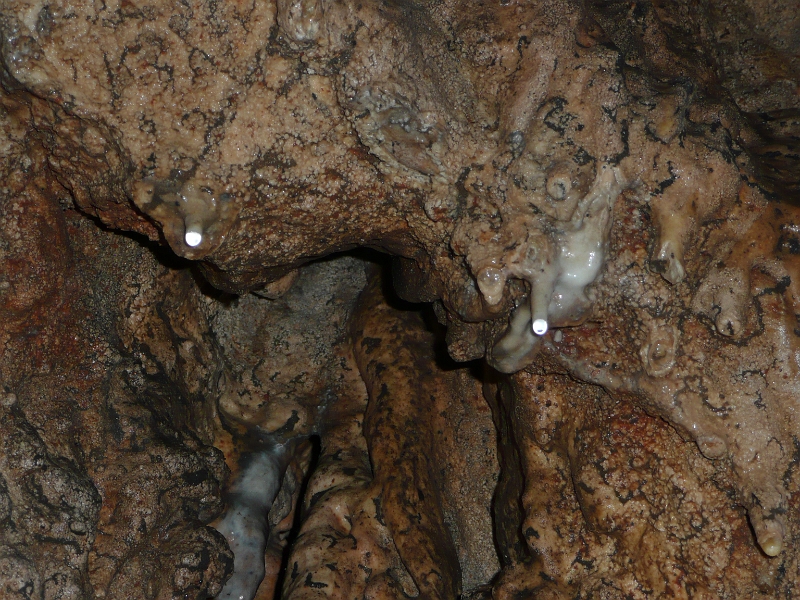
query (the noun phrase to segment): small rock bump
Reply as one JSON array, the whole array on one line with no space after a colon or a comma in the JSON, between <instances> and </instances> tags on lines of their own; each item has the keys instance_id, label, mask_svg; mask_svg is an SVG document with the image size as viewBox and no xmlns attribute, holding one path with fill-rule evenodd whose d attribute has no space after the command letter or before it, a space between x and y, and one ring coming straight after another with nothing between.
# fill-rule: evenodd
<instances>
[{"instance_id":1,"label":"small rock bump","mask_svg":"<svg viewBox=\"0 0 800 600\"><path fill-rule=\"evenodd\" d=\"M488 305L496 305L502 300L502 296L506 281L506 277L501 269L494 267L486 267L479 272L477 279L478 286Z\"/></svg>"},{"instance_id":2,"label":"small rock bump","mask_svg":"<svg viewBox=\"0 0 800 600\"><path fill-rule=\"evenodd\" d=\"M547 192L554 200L563 200L567 195L571 189L571 184L569 178L561 174L555 174L557 175L550 176L547 181Z\"/></svg>"},{"instance_id":3,"label":"small rock bump","mask_svg":"<svg viewBox=\"0 0 800 600\"><path fill-rule=\"evenodd\" d=\"M697 445L701 453L707 458L712 460L721 458L725 456L727 452L727 445L721 438L712 435L700 437L696 441Z\"/></svg>"},{"instance_id":4,"label":"small rock bump","mask_svg":"<svg viewBox=\"0 0 800 600\"><path fill-rule=\"evenodd\" d=\"M652 327L648 340L640 349L640 356L645 372L654 377L662 377L668 374L674 366L679 334L673 325L657 324Z\"/></svg>"}]
</instances>

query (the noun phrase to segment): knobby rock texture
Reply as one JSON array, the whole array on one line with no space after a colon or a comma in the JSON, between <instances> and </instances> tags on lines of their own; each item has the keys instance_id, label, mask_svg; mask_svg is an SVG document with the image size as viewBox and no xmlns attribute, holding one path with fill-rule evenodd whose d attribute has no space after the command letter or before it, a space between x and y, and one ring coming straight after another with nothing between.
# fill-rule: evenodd
<instances>
[{"instance_id":1,"label":"knobby rock texture","mask_svg":"<svg viewBox=\"0 0 800 600\"><path fill-rule=\"evenodd\" d=\"M800 10L779 0L362 0L105 0L4 0L0 5L0 598L489 599L796 598L800 590Z\"/></svg>"}]
</instances>

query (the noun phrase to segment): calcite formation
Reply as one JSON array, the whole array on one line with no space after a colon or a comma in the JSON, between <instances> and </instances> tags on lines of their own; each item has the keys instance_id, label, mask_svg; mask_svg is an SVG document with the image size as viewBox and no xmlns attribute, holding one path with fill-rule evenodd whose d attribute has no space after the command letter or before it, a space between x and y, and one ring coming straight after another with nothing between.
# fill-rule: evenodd
<instances>
[{"instance_id":1,"label":"calcite formation","mask_svg":"<svg viewBox=\"0 0 800 600\"><path fill-rule=\"evenodd\" d=\"M800 374L800 13L788 3L753 0L695 2L398 0L122 1L5 0L0 11L0 598L529 598L740 598L797 596L800 567L798 378Z\"/></svg>"}]
</instances>

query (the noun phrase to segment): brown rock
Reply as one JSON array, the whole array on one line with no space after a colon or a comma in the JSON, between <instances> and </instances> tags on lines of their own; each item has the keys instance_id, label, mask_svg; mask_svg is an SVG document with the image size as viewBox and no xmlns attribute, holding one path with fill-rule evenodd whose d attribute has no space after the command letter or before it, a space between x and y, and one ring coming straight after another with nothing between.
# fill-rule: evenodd
<instances>
[{"instance_id":1,"label":"brown rock","mask_svg":"<svg viewBox=\"0 0 800 600\"><path fill-rule=\"evenodd\" d=\"M0 597L204 598L246 590L256 598L498 598L793 597L797 586L798 378L800 60L797 10L768 0L657 3L584 0L399 2L296 0L167 4L159 0L83 3L7 0L0 11ZM219 534L239 511L252 526ZM247 547L255 576L241 569Z\"/></svg>"}]
</instances>

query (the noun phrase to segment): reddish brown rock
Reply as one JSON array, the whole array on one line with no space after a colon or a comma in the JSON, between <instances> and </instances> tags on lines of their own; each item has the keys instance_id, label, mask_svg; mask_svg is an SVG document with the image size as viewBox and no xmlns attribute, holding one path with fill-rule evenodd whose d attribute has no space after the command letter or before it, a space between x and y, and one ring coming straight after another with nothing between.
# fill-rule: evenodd
<instances>
[{"instance_id":1,"label":"reddish brown rock","mask_svg":"<svg viewBox=\"0 0 800 600\"><path fill-rule=\"evenodd\" d=\"M168 4L157 0L87 4L9 0L0 9L0 522L0 595L11 597L206 597L248 589L248 596L393 598L656 597L794 597L797 568L798 233L800 66L797 11L767 0L674 3L559 0L497 3L300 0ZM252 526L220 533L241 509ZM383 287L430 306L402 306ZM246 547L255 576L241 569Z\"/></svg>"}]
</instances>

